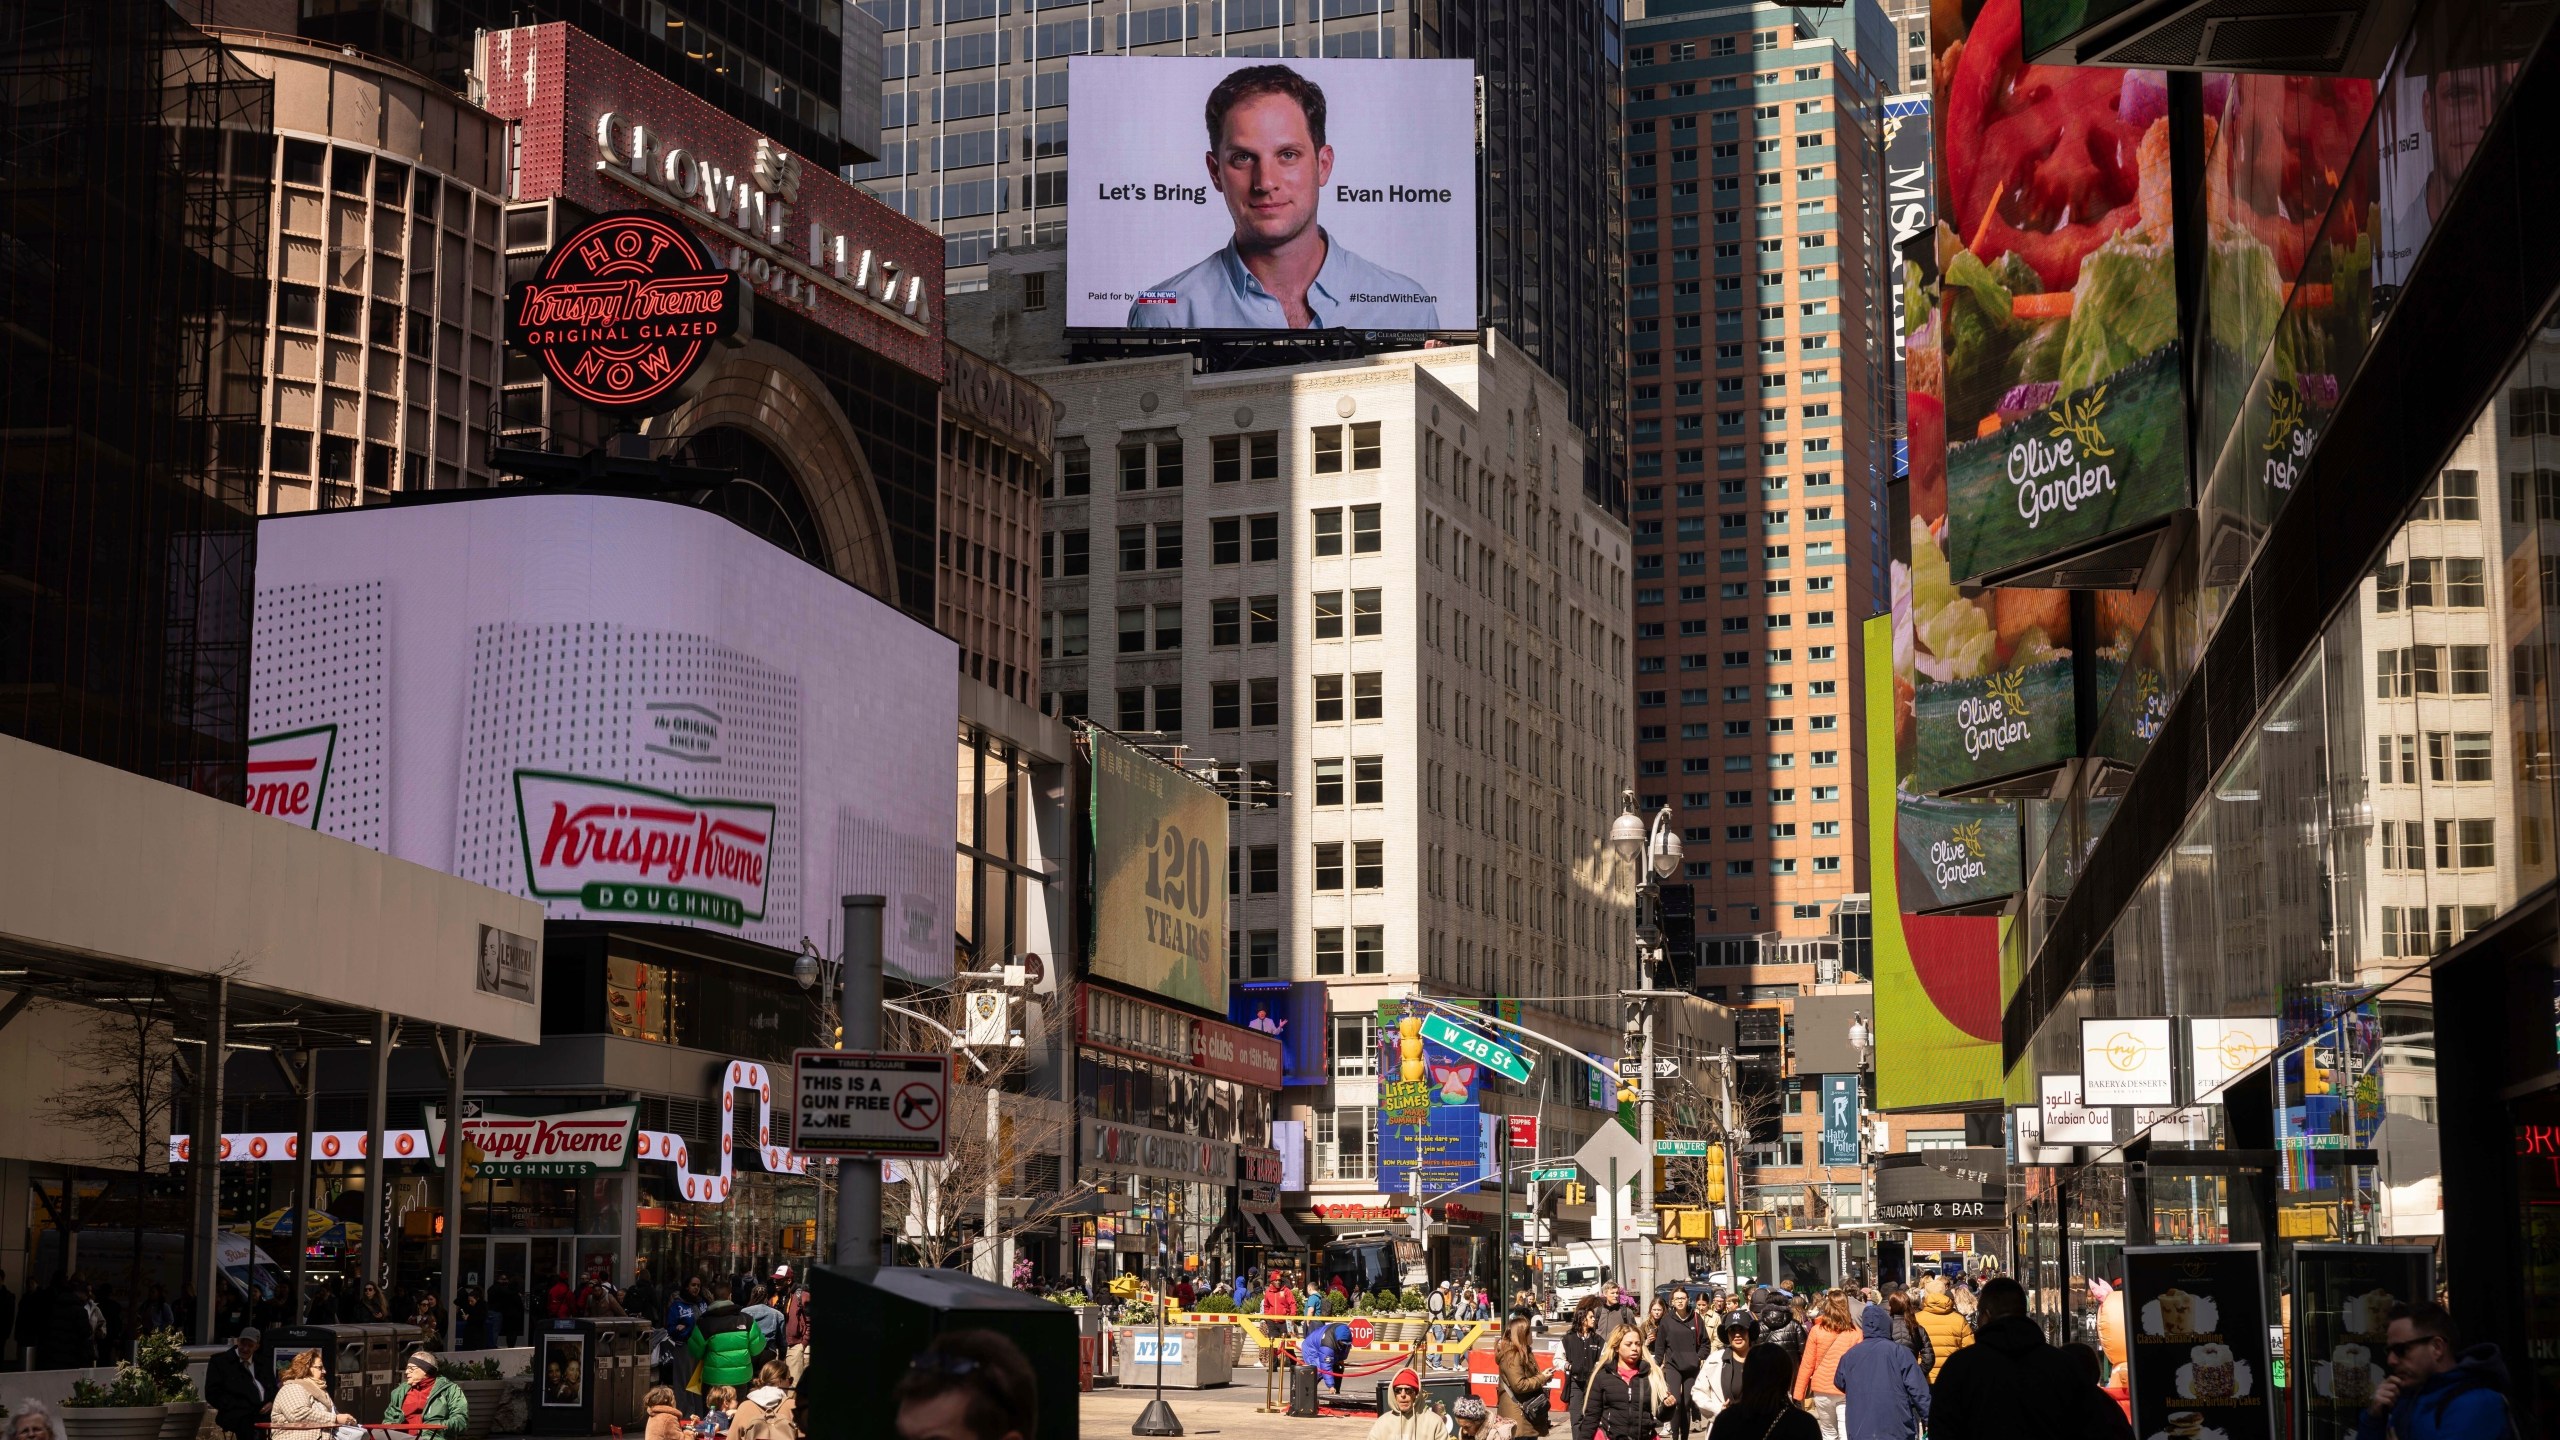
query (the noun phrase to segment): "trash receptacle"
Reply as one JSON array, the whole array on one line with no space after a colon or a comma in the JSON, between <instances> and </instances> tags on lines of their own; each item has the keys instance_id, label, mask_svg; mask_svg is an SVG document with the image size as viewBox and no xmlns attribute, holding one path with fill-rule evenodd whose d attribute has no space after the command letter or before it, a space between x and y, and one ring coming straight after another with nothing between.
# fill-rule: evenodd
<instances>
[{"instance_id":1,"label":"trash receptacle","mask_svg":"<svg viewBox=\"0 0 2560 1440\"><path fill-rule=\"evenodd\" d=\"M917 1355L945 1333L962 1330L993 1330L1019 1345L1032 1367L1039 1399L1038 1434L1063 1437L1079 1434L1077 1318L1065 1306L960 1272L925 1268L820 1266L811 1271L811 1354L801 1381L798 1408L807 1440L875 1440L883 1429L884 1378L904 1375Z\"/></svg>"},{"instance_id":2,"label":"trash receptacle","mask_svg":"<svg viewBox=\"0 0 2560 1440\"><path fill-rule=\"evenodd\" d=\"M318 1350L322 1356L324 1384L342 1407L364 1419L370 1419L380 1411L366 1412L357 1407L355 1398L363 1391L368 1360L362 1327L330 1325L275 1326L265 1332L265 1342L273 1355L277 1371L283 1370L292 1357L306 1350Z\"/></svg>"},{"instance_id":3,"label":"trash receptacle","mask_svg":"<svg viewBox=\"0 0 2560 1440\"><path fill-rule=\"evenodd\" d=\"M1319 1413L1319 1371L1312 1366L1298 1365L1291 1367L1287 1375L1288 1393L1288 1415L1297 1418L1315 1418Z\"/></svg>"},{"instance_id":4,"label":"trash receptacle","mask_svg":"<svg viewBox=\"0 0 2560 1440\"><path fill-rule=\"evenodd\" d=\"M642 1382L647 1367L647 1321L632 1317L601 1317L590 1320L599 1345L597 1422L604 1426L638 1427L645 1424L645 1413L640 1400L647 1386Z\"/></svg>"},{"instance_id":5,"label":"trash receptacle","mask_svg":"<svg viewBox=\"0 0 2560 1440\"><path fill-rule=\"evenodd\" d=\"M589 1436L601 1432L607 1425L600 1412L611 1408L601 1402L599 1378L603 1347L593 1319L575 1318L538 1321L533 1330L534 1393L527 1426L531 1433Z\"/></svg>"}]
</instances>

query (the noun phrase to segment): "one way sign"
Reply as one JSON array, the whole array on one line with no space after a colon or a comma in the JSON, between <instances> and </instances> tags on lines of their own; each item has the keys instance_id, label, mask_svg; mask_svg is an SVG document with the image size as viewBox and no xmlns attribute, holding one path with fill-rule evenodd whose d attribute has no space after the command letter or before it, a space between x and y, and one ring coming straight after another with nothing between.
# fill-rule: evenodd
<instances>
[{"instance_id":1,"label":"one way sign","mask_svg":"<svg viewBox=\"0 0 2560 1440\"><path fill-rule=\"evenodd\" d=\"M947 1154L946 1139L950 1056L943 1054L803 1049L794 1054L793 1152L806 1157L940 1159Z\"/></svg>"}]
</instances>

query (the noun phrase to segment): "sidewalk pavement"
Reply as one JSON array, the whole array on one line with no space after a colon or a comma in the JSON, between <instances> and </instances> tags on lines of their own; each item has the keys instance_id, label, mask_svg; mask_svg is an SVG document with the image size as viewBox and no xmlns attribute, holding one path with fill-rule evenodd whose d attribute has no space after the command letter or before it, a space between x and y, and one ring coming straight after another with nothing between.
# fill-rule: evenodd
<instances>
[{"instance_id":1,"label":"sidewalk pavement","mask_svg":"<svg viewBox=\"0 0 2560 1440\"><path fill-rule=\"evenodd\" d=\"M1181 1422L1186 1436L1221 1436L1228 1440L1360 1440L1374 1419L1364 1413L1346 1417L1297 1418L1260 1412L1265 1397L1260 1369L1239 1370L1237 1384L1211 1390L1165 1390L1163 1395ZM1083 1395L1080 1403L1081 1436L1088 1440L1119 1440L1130 1435L1134 1421L1156 1393L1150 1388L1107 1387Z\"/></svg>"}]
</instances>

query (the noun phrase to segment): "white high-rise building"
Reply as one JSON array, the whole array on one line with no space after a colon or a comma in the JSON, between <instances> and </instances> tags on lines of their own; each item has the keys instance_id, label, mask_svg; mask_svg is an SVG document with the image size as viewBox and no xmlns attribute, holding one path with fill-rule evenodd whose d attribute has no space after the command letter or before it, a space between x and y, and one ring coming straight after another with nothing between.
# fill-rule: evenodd
<instances>
[{"instance_id":1,"label":"white high-rise building","mask_svg":"<svg viewBox=\"0 0 2560 1440\"><path fill-rule=\"evenodd\" d=\"M1519 1001L1501 1013L1591 1052L1617 1053L1620 989L1632 983L1631 877L1604 844L1631 773L1628 529L1583 494L1583 436L1568 422L1564 391L1496 332L1483 343L1292 368L1201 375L1189 354L1027 371L1060 402L1055 472L1044 505L1043 704L1134 736L1233 785L1234 978L1323 982L1330 997L1326 1084L1286 1090L1279 1118L1306 1126L1310 1187L1322 1204L1377 1205L1374 1026L1378 1002L1410 992ZM1559 1154L1601 1122L1580 1065L1542 1063L1537 1081L1551 1129L1539 1149ZM1490 1236L1490 1199L1469 1197L1461 1211L1486 1223L1460 1235Z\"/></svg>"}]
</instances>

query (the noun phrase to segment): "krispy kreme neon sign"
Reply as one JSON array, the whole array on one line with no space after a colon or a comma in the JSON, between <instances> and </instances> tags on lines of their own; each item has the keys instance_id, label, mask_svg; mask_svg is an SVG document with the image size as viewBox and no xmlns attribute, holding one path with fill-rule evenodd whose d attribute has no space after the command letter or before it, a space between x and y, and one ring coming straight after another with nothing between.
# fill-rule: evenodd
<instances>
[{"instance_id":1,"label":"krispy kreme neon sign","mask_svg":"<svg viewBox=\"0 0 2560 1440\"><path fill-rule=\"evenodd\" d=\"M537 277L511 286L507 299L507 343L536 357L554 382L591 406L610 411L643 412L666 408L715 343L737 333L746 303L732 274L717 266L684 227L650 211L621 211L599 216L550 251Z\"/></svg>"}]
</instances>

